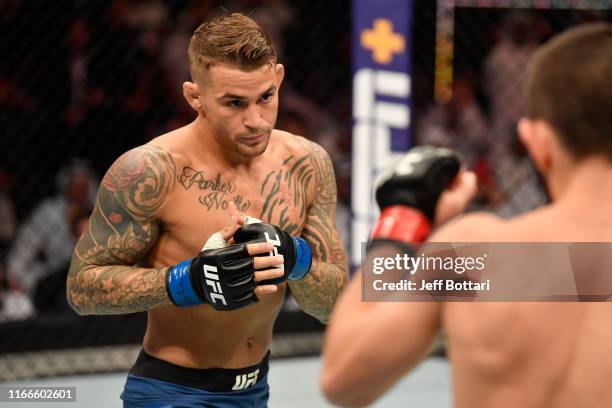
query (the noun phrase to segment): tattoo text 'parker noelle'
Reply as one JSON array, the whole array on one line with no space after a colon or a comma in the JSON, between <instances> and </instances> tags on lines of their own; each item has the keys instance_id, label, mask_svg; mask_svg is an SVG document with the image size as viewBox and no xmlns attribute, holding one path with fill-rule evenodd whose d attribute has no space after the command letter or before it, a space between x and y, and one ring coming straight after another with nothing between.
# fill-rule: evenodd
<instances>
[{"instance_id":1,"label":"tattoo text 'parker noelle'","mask_svg":"<svg viewBox=\"0 0 612 408\"><path fill-rule=\"evenodd\" d=\"M238 210L244 212L251 206L251 202L245 198L242 194L236 192L236 185L229 181L222 180L220 172L214 177L209 177L202 171L186 166L183 169L181 174L177 176L177 181L187 190L195 184L200 191L206 192L197 199L207 210L227 209L230 202L234 202Z\"/></svg>"}]
</instances>

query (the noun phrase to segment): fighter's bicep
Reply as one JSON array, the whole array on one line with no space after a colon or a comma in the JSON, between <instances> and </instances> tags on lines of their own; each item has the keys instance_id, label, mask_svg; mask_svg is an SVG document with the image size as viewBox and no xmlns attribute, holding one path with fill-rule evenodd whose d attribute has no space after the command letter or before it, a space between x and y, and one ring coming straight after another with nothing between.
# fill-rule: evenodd
<instances>
[{"instance_id":1,"label":"fighter's bicep","mask_svg":"<svg viewBox=\"0 0 612 408\"><path fill-rule=\"evenodd\" d=\"M371 402L380 395L427 354L440 327L440 304L433 302L361 302L361 273L358 271L335 307L326 335L326 344L324 348L323 387L327 396L338 401L352 401L364 405Z\"/></svg>"},{"instance_id":2,"label":"fighter's bicep","mask_svg":"<svg viewBox=\"0 0 612 408\"><path fill-rule=\"evenodd\" d=\"M169 154L157 147L144 146L128 152L119 158L108 170L100 186L95 207L87 229L77 244L75 254L81 262L97 265L122 264L134 264L150 250L159 235L159 219L158 212L174 182L175 176L175 166Z\"/></svg>"},{"instance_id":3,"label":"fighter's bicep","mask_svg":"<svg viewBox=\"0 0 612 408\"><path fill-rule=\"evenodd\" d=\"M402 303L392 302L378 302L371 310L369 323L361 333L365 338L359 341L365 345L357 354L359 361L355 363L356 367L362 366L367 368L366 381L359 384L359 388L363 388L363 392L378 397L426 357L432 346L440 325L440 305L433 302Z\"/></svg>"},{"instance_id":4,"label":"fighter's bicep","mask_svg":"<svg viewBox=\"0 0 612 408\"><path fill-rule=\"evenodd\" d=\"M381 354L381 362L388 367L394 367L398 375L403 374L426 356L432 345L441 325L441 311L439 303L433 301L429 302L378 302L372 312L376 317L369 328L379 340L386 341L384 350L380 350ZM397 339L390 342L389 339Z\"/></svg>"},{"instance_id":5,"label":"fighter's bicep","mask_svg":"<svg viewBox=\"0 0 612 408\"><path fill-rule=\"evenodd\" d=\"M302 235L310 245L314 255L320 260L325 262L344 263L345 259L343 244L338 232L336 224L337 188L333 166L330 158L323 148L313 143L311 147L311 162L314 168L315 182L313 198L308 208Z\"/></svg>"},{"instance_id":6,"label":"fighter's bicep","mask_svg":"<svg viewBox=\"0 0 612 408\"><path fill-rule=\"evenodd\" d=\"M158 222L153 218L134 218L132 214L124 208L118 200L108 197L101 199L99 198L91 216L88 227L76 246L76 252L84 262L96 265L125 264L134 264L148 252L157 238L159 231ZM99 197L104 195L108 192L101 191Z\"/></svg>"}]
</instances>

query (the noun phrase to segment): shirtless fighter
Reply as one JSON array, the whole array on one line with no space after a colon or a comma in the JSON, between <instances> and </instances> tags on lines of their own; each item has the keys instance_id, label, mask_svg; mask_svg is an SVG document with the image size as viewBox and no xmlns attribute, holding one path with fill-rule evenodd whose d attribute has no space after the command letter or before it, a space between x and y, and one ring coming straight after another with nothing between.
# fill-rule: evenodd
<instances>
[{"instance_id":1,"label":"shirtless fighter","mask_svg":"<svg viewBox=\"0 0 612 408\"><path fill-rule=\"evenodd\" d=\"M126 407L190 406L223 407L262 407L267 405L268 389L266 377L273 324L283 303L287 284L304 311L326 323L336 298L347 281L346 258L335 226L336 186L330 157L320 146L294 135L273 129L277 117L279 88L285 73L266 34L252 19L237 13L202 24L193 34L188 51L193 82L183 83L184 97L198 115L193 122L125 153L110 168L103 179L89 226L77 244L67 282L69 303L78 314L117 314L148 311L148 323L142 351L128 377L122 398ZM223 229L224 239L233 238L234 245L201 251L210 236ZM259 218L265 223L244 225L231 210Z\"/></svg>"},{"instance_id":2,"label":"shirtless fighter","mask_svg":"<svg viewBox=\"0 0 612 408\"><path fill-rule=\"evenodd\" d=\"M437 332L442 328L447 334L449 359L453 368L455 407L591 408L612 406L612 352L612 303L460 302L360 302L360 278L355 278L341 297L333 313L326 335L321 383L328 400L343 406L363 406L373 401L425 357ZM521 138L535 164L546 180L552 204L510 220L501 220L492 215L478 213L462 216L440 227L429 240L441 242L612 242L612 83L612 25L600 23L581 26L557 36L539 50L531 65L526 91L528 117L521 120L518 127ZM387 225L404 228L386 228L393 234L381 233L382 228L375 229L373 237L394 240L397 248L419 240L416 235L462 211L475 189L474 175L463 171L446 191L424 178L438 171L449 158L448 150L421 149L408 171L396 171L376 192ZM384 249L380 245L370 252Z\"/></svg>"}]
</instances>

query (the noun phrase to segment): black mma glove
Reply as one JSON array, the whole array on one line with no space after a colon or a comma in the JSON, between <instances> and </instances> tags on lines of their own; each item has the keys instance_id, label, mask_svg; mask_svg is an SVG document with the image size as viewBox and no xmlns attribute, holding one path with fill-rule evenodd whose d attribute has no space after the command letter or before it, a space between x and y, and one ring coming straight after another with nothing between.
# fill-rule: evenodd
<instances>
[{"instance_id":1,"label":"black mma glove","mask_svg":"<svg viewBox=\"0 0 612 408\"><path fill-rule=\"evenodd\" d=\"M272 284L278 284L286 280L300 280L309 272L312 261L312 257L310 248L308 244L303 238L297 237L292 237L285 231L274 225L262 223L245 224L234 233L233 237L236 243L247 243L266 242L271 243L275 246L274 250L270 252L271 256L279 254L283 255L284 259L284 275L278 278L262 281L258 283L259 285Z\"/></svg>"},{"instance_id":2,"label":"black mma glove","mask_svg":"<svg viewBox=\"0 0 612 408\"><path fill-rule=\"evenodd\" d=\"M450 149L424 145L412 148L399 162L390 174L379 182L376 191L376 200L381 210L381 214L374 228L372 235L372 240L388 240L408 243L413 242L422 242L428 237L435 217L435 209L439 198L442 192L457 175L460 168L460 162L456 154Z\"/></svg>"},{"instance_id":3,"label":"black mma glove","mask_svg":"<svg viewBox=\"0 0 612 408\"><path fill-rule=\"evenodd\" d=\"M168 296L176 306L184 307L207 303L217 310L234 310L250 305L259 300L253 292L256 286L254 279L254 258L248 253L247 244L239 244L216 249L206 249L199 253L195 258L184 261L170 268L166 278L166 288Z\"/></svg>"}]
</instances>

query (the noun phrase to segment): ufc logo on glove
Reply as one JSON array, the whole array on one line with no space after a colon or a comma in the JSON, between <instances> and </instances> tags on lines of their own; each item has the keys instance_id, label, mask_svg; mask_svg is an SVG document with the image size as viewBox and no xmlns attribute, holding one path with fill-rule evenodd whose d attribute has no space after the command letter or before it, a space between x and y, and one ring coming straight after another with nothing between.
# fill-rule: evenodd
<instances>
[{"instance_id":1,"label":"ufc logo on glove","mask_svg":"<svg viewBox=\"0 0 612 408\"><path fill-rule=\"evenodd\" d=\"M280 253L278 253L278 248L279 248L281 244L280 238L277 233L275 235L276 239L272 239L268 233L269 232L265 232L264 234L265 236L266 242L274 245L275 246L273 250L268 254L271 256L276 256ZM280 267L284 269L284 265L280 265L282 266Z\"/></svg>"},{"instance_id":2,"label":"ufc logo on glove","mask_svg":"<svg viewBox=\"0 0 612 408\"><path fill-rule=\"evenodd\" d=\"M203 269L206 280L206 284L211 287L212 291L210 294L211 299L215 304L219 299L225 305L227 305L223 292L219 283L219 278L216 266L206 265L203 265Z\"/></svg>"}]
</instances>

